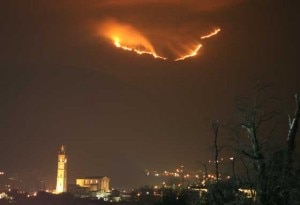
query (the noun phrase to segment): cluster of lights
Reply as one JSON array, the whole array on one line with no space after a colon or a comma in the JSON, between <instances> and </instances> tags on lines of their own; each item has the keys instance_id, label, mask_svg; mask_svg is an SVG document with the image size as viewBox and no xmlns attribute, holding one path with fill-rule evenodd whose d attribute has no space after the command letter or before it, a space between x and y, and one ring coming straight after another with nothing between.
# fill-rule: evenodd
<instances>
[{"instance_id":1,"label":"cluster of lights","mask_svg":"<svg viewBox=\"0 0 300 205\"><path fill-rule=\"evenodd\" d=\"M150 173L150 171L146 170L146 174L147 176L151 175L155 176L156 177L161 177L159 176L166 177L170 176L175 177L181 177L188 178L192 176L189 174L187 174L183 175L184 169L183 171L184 166L180 166L182 167L176 169L174 172L170 171L166 171L166 170L162 172L154 171L153 174ZM197 176L199 175L194 175Z\"/></svg>"},{"instance_id":2,"label":"cluster of lights","mask_svg":"<svg viewBox=\"0 0 300 205\"><path fill-rule=\"evenodd\" d=\"M146 170L146 174L147 176L164 177L173 177L187 179L195 179L199 180L201 177L200 178L199 174L193 174L184 172L183 168L185 167L183 166L181 166L174 171L166 171L166 170L162 172L155 171L151 172L148 170ZM205 182L209 180L215 180L218 178L213 174L208 174L207 176L203 173L202 178L204 180L200 183L205 186ZM226 159L222 157L221 159L216 161L210 160L208 160L208 163L216 163L214 162L220 163L224 161L226 161ZM235 160L234 159L232 156L228 159L231 161ZM223 179L229 179L232 177L228 176L227 176ZM221 179L221 174L219 174L219 179ZM162 184L164 186L166 185L164 181ZM216 34L217 33L220 31L216 30Z\"/></svg>"},{"instance_id":3,"label":"cluster of lights","mask_svg":"<svg viewBox=\"0 0 300 205\"><path fill-rule=\"evenodd\" d=\"M166 170L162 172L154 171L152 175L151 172L147 170L146 171L146 175L149 176L151 175L157 177L169 177L182 178L189 179L187 178L194 179L192 178L197 179L198 179L201 177L197 174L184 173L184 169L183 171L184 166L180 166L182 167L176 169L176 170L172 172L173 171L166 171Z\"/></svg>"},{"instance_id":4,"label":"cluster of lights","mask_svg":"<svg viewBox=\"0 0 300 205\"><path fill-rule=\"evenodd\" d=\"M223 161L224 159L225 158L221 158L221 160L214 161L212 160L207 161L210 163L215 163L215 162L219 163Z\"/></svg>"},{"instance_id":5,"label":"cluster of lights","mask_svg":"<svg viewBox=\"0 0 300 205\"><path fill-rule=\"evenodd\" d=\"M209 174L208 173L208 177L207 175L208 179L212 179L216 180L217 179L215 175Z\"/></svg>"}]
</instances>

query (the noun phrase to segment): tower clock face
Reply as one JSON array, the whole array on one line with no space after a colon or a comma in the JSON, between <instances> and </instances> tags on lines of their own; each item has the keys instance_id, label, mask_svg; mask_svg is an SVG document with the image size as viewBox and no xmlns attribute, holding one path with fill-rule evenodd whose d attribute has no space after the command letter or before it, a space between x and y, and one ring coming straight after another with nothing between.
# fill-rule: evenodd
<instances>
[{"instance_id":1,"label":"tower clock face","mask_svg":"<svg viewBox=\"0 0 300 205\"><path fill-rule=\"evenodd\" d=\"M59 169L63 169L64 168L63 164L59 164Z\"/></svg>"},{"instance_id":2,"label":"tower clock face","mask_svg":"<svg viewBox=\"0 0 300 205\"><path fill-rule=\"evenodd\" d=\"M65 162L66 164L67 160L67 159L62 157L61 158L60 157L58 161L61 162Z\"/></svg>"}]
</instances>

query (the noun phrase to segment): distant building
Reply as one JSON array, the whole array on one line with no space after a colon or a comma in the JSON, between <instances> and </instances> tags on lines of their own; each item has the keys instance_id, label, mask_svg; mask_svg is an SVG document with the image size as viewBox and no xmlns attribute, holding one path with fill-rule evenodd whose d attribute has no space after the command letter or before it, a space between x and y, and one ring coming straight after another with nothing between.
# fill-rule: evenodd
<instances>
[{"instance_id":1,"label":"distant building","mask_svg":"<svg viewBox=\"0 0 300 205\"><path fill-rule=\"evenodd\" d=\"M56 193L60 193L68 191L67 190L67 156L65 151L65 147L62 145L59 151L58 156L58 161L57 176Z\"/></svg>"},{"instance_id":2,"label":"distant building","mask_svg":"<svg viewBox=\"0 0 300 205\"><path fill-rule=\"evenodd\" d=\"M111 194L109 188L110 179L108 177L104 176L94 176L92 177L87 177L76 179L76 185L68 186L72 189L70 189L70 193L74 194L77 197L83 198L87 197L94 198L103 199L104 201L108 201Z\"/></svg>"},{"instance_id":3,"label":"distant building","mask_svg":"<svg viewBox=\"0 0 300 205\"><path fill-rule=\"evenodd\" d=\"M98 191L105 192L109 192L109 186L110 180L108 177L104 176L95 176L91 177L88 177L76 179L76 185L80 186L81 187L85 187L89 189L89 191L93 191L100 192Z\"/></svg>"}]
</instances>

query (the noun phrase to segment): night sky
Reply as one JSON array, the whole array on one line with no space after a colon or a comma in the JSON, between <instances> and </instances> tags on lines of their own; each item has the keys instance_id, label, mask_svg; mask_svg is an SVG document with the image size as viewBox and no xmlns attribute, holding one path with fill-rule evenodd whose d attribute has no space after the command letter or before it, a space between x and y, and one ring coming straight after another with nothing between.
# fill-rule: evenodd
<instances>
[{"instance_id":1,"label":"night sky","mask_svg":"<svg viewBox=\"0 0 300 205\"><path fill-rule=\"evenodd\" d=\"M60 1L34 0L9 0L1 2L0 14L0 168L9 176L18 177L24 181L47 180L47 184L54 187L56 178L57 155L60 144L66 144L69 160L68 169L69 183L75 183L75 177L95 175L105 175L111 178L113 187L129 187L142 185L145 181L144 169L174 169L181 164L194 169L199 161L206 161L211 158L212 133L210 127L210 120L218 119L226 124L233 114L237 97L249 94L256 79L272 84L272 90L281 101L284 116L294 111L294 93L300 90L300 64L299 58L300 14L296 0L184 0L64 0ZM168 56L168 60L156 59L149 55L140 55L117 48L103 34L102 23L112 19L134 28L150 42L158 53ZM202 47L197 56L178 62L171 61L180 53L185 52L189 45L200 40L199 36L209 33L216 28L221 28L221 32L211 38L201 41ZM281 136L282 143L286 136Z\"/></svg>"}]
</instances>

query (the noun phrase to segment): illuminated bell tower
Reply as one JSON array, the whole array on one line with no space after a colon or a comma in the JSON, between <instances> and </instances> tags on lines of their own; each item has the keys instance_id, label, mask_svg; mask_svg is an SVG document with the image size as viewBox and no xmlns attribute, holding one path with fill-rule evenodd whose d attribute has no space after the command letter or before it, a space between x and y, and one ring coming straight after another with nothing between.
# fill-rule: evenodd
<instances>
[{"instance_id":1,"label":"illuminated bell tower","mask_svg":"<svg viewBox=\"0 0 300 205\"><path fill-rule=\"evenodd\" d=\"M58 161L57 176L56 193L60 193L68 191L67 190L67 158L65 150L65 147L62 145L59 151L58 156Z\"/></svg>"}]
</instances>

